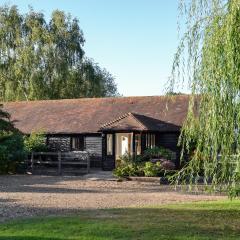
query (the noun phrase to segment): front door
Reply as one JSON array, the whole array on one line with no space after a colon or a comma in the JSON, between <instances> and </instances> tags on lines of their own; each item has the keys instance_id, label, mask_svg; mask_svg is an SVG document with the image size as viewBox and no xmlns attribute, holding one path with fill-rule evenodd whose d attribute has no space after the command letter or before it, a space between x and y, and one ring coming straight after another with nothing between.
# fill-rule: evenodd
<instances>
[{"instance_id":1,"label":"front door","mask_svg":"<svg viewBox=\"0 0 240 240\"><path fill-rule=\"evenodd\" d=\"M113 170L115 167L115 146L114 148L115 142L115 134L113 133L108 133L103 135L103 154L102 152L103 158L103 170Z\"/></svg>"},{"instance_id":2,"label":"front door","mask_svg":"<svg viewBox=\"0 0 240 240\"><path fill-rule=\"evenodd\" d=\"M117 162L119 161L117 160L123 156L128 154L132 155L133 151L133 143L132 145L133 137L133 133L116 133L115 136L115 156L116 162Z\"/></svg>"},{"instance_id":3,"label":"front door","mask_svg":"<svg viewBox=\"0 0 240 240\"><path fill-rule=\"evenodd\" d=\"M114 169L117 165L118 163L118 159L122 157L124 155L128 154L132 155L133 153L133 133L105 133L107 134L103 134L103 169L106 170L110 170Z\"/></svg>"},{"instance_id":4,"label":"front door","mask_svg":"<svg viewBox=\"0 0 240 240\"><path fill-rule=\"evenodd\" d=\"M124 136L121 136L121 155L123 155L128 154L129 150L128 137Z\"/></svg>"}]
</instances>

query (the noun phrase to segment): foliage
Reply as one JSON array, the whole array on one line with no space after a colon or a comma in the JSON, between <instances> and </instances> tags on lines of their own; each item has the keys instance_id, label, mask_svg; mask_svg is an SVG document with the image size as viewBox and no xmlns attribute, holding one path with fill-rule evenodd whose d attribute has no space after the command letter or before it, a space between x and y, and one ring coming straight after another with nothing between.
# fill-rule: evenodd
<instances>
[{"instance_id":1,"label":"foliage","mask_svg":"<svg viewBox=\"0 0 240 240\"><path fill-rule=\"evenodd\" d=\"M117 177L122 178L132 176L139 176L140 169L138 165L133 163L129 163L129 164L119 166L115 169L114 170L114 175Z\"/></svg>"},{"instance_id":2,"label":"foliage","mask_svg":"<svg viewBox=\"0 0 240 240\"><path fill-rule=\"evenodd\" d=\"M25 154L24 150L23 139L22 134L15 129L14 128L12 123L10 120L10 115L2 109L2 107L0 104L0 173L16 172L16 171L18 167L24 159Z\"/></svg>"},{"instance_id":3,"label":"foliage","mask_svg":"<svg viewBox=\"0 0 240 240\"><path fill-rule=\"evenodd\" d=\"M150 160L152 158L162 158L160 157L167 159L171 159L172 155L172 152L169 150L163 147L152 147L154 148L149 148L144 151L143 158L147 160Z\"/></svg>"},{"instance_id":4,"label":"foliage","mask_svg":"<svg viewBox=\"0 0 240 240\"><path fill-rule=\"evenodd\" d=\"M150 162L146 162L143 168L144 175L148 177L154 177L159 176L159 175L162 171L161 163L160 162L154 163Z\"/></svg>"},{"instance_id":5,"label":"foliage","mask_svg":"<svg viewBox=\"0 0 240 240\"><path fill-rule=\"evenodd\" d=\"M153 162L144 162L141 160L137 159L134 157L130 155L123 155L123 156L119 158L117 167L116 167L114 171L114 175L121 178L122 177L137 176L141 176L154 177L159 176L164 174L164 170L161 165L161 162L151 163Z\"/></svg>"},{"instance_id":6,"label":"foliage","mask_svg":"<svg viewBox=\"0 0 240 240\"><path fill-rule=\"evenodd\" d=\"M235 186L237 187L231 188L229 190L229 195L230 199L232 199L240 196L240 187L239 186Z\"/></svg>"},{"instance_id":7,"label":"foliage","mask_svg":"<svg viewBox=\"0 0 240 240\"><path fill-rule=\"evenodd\" d=\"M98 210L97 215L95 209L91 210L78 210L79 214L56 217L41 217L16 220L0 224L0 239L13 239L17 240L24 239L34 240L53 239L98 240L102 239L106 240L119 239L130 240L134 239L149 240L171 240L175 239L182 240L188 240L192 239L197 240L235 240L239 239L240 223L239 213L240 205L239 201L216 201L212 202L201 202L178 204L163 204L153 207L139 207L119 208Z\"/></svg>"},{"instance_id":8,"label":"foliage","mask_svg":"<svg viewBox=\"0 0 240 240\"><path fill-rule=\"evenodd\" d=\"M21 14L18 10L16 6L2 6L0 9L0 72L0 101L26 100L47 99L77 98L82 97L92 97L115 96L118 92L112 75L85 56L83 48L85 40L77 19L58 10L53 11L49 23L42 12L37 12L30 8L27 14Z\"/></svg>"},{"instance_id":9,"label":"foliage","mask_svg":"<svg viewBox=\"0 0 240 240\"><path fill-rule=\"evenodd\" d=\"M11 121L10 122L10 117L9 113L8 113L2 109L3 107L2 103L1 105L0 103L0 134L2 130L3 131L10 131L14 129L14 127ZM5 135L4 133L3 135Z\"/></svg>"},{"instance_id":10,"label":"foliage","mask_svg":"<svg viewBox=\"0 0 240 240\"><path fill-rule=\"evenodd\" d=\"M178 174L178 180L183 181L187 176L191 178L191 184L203 173L206 185L210 181L214 189L218 188L223 189L228 189L230 192L239 187L240 183L236 173L240 162L240 136L239 132L240 114L240 105L239 101L240 87L239 81L240 71L240 0L199 0L187 1L181 0L179 7L181 11L181 22L186 23L187 32L184 33L175 56L173 67L171 86L171 91L180 84L188 82L192 92L190 99L188 115L183 127L179 143L183 146L182 159L185 154L189 154L194 142L194 152L191 152L192 157L184 169Z\"/></svg>"},{"instance_id":11,"label":"foliage","mask_svg":"<svg viewBox=\"0 0 240 240\"><path fill-rule=\"evenodd\" d=\"M117 166L114 170L113 172L115 176L119 177L119 178L123 177L136 176L143 175L143 172L141 168L141 164L135 161L134 157L128 154L126 154L122 156L117 160Z\"/></svg>"},{"instance_id":12,"label":"foliage","mask_svg":"<svg viewBox=\"0 0 240 240\"><path fill-rule=\"evenodd\" d=\"M176 166L175 165L172 161L168 160L164 160L166 161L162 161L161 164L162 169L167 170L172 170L176 169Z\"/></svg>"},{"instance_id":13,"label":"foliage","mask_svg":"<svg viewBox=\"0 0 240 240\"><path fill-rule=\"evenodd\" d=\"M17 172L25 157L23 138L21 134L17 133L8 133L8 134L0 136L0 173L13 173Z\"/></svg>"},{"instance_id":14,"label":"foliage","mask_svg":"<svg viewBox=\"0 0 240 240\"><path fill-rule=\"evenodd\" d=\"M47 150L46 142L46 138L44 133L42 132L34 132L29 135L31 136L25 136L24 139L24 145L26 152L30 153L31 152L43 152Z\"/></svg>"},{"instance_id":15,"label":"foliage","mask_svg":"<svg viewBox=\"0 0 240 240\"><path fill-rule=\"evenodd\" d=\"M135 162L134 161L134 159L132 155L128 154L124 154L124 155L119 157L117 160L117 165L120 166L127 164Z\"/></svg>"},{"instance_id":16,"label":"foliage","mask_svg":"<svg viewBox=\"0 0 240 240\"><path fill-rule=\"evenodd\" d=\"M170 91L166 92L165 96L166 95L167 96L174 96L179 95L183 95L185 94L181 92L177 92Z\"/></svg>"}]
</instances>

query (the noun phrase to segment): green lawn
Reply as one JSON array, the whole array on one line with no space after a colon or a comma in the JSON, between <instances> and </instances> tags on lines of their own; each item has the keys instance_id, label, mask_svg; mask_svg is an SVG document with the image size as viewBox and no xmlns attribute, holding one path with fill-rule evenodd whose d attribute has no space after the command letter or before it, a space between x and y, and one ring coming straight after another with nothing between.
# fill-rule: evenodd
<instances>
[{"instance_id":1,"label":"green lawn","mask_svg":"<svg viewBox=\"0 0 240 240\"><path fill-rule=\"evenodd\" d=\"M227 201L204 203L198 203L171 205L163 205L160 207L138 208L99 210L83 211L77 216L55 217L39 218L10 222L11 223L0 224L0 240L35 240L39 239L46 240L81 239L79 240L111 240L115 239L132 240L138 240L147 239L152 240L157 239L172 240L176 239L180 240L195 239L193 240L204 239L240 239L240 199L233 201Z\"/></svg>"}]
</instances>

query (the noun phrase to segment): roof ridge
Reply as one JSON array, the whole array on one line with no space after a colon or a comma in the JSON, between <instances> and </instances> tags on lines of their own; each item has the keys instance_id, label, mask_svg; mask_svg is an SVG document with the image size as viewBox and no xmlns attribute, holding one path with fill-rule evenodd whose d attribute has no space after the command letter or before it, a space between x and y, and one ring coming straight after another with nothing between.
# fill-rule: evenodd
<instances>
[{"instance_id":1,"label":"roof ridge","mask_svg":"<svg viewBox=\"0 0 240 240\"><path fill-rule=\"evenodd\" d=\"M128 116L133 115L131 114L133 113L129 112L127 113L126 113L118 117L113 120L108 122L101 125L100 129L101 129L107 126L119 121L127 117Z\"/></svg>"},{"instance_id":2,"label":"roof ridge","mask_svg":"<svg viewBox=\"0 0 240 240\"><path fill-rule=\"evenodd\" d=\"M108 97L97 97L89 98L91 97L75 98L57 99L46 99L36 100L22 101L16 100L18 101L1 102L2 104L21 103L26 103L30 104L32 103L51 102L59 102L76 101L76 100L80 101L99 100L99 99L103 100L111 100L126 99L130 99L149 98L169 98L169 96L163 95L150 95L146 96L126 96ZM191 96L190 94L179 94L181 95L177 95L171 96L172 99L182 97L187 98Z\"/></svg>"},{"instance_id":3,"label":"roof ridge","mask_svg":"<svg viewBox=\"0 0 240 240\"><path fill-rule=\"evenodd\" d=\"M108 126L121 120L129 116L132 116L137 123L144 129L142 130L146 130L148 128L138 119L137 119L136 115L138 115L138 114L133 112L130 112L126 113L117 118L102 125L101 125L100 129L102 129Z\"/></svg>"}]
</instances>

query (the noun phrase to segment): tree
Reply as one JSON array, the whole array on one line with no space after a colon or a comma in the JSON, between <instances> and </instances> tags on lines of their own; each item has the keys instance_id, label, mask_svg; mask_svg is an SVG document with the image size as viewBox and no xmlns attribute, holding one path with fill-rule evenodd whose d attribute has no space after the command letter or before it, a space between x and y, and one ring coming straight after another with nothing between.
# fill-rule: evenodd
<instances>
[{"instance_id":1,"label":"tree","mask_svg":"<svg viewBox=\"0 0 240 240\"><path fill-rule=\"evenodd\" d=\"M185 95L185 94L181 92L168 91L164 94L167 96L172 96L181 95Z\"/></svg>"},{"instance_id":2,"label":"tree","mask_svg":"<svg viewBox=\"0 0 240 240\"><path fill-rule=\"evenodd\" d=\"M35 12L31 7L26 15L20 14L16 6L5 6L0 8L0 75L0 101L26 100L45 99L53 99L87 97L92 97L115 96L117 93L117 88L113 76L86 57L83 48L85 40L77 19L70 16L59 10L53 11L50 21L46 22L44 15L40 12Z\"/></svg>"},{"instance_id":3,"label":"tree","mask_svg":"<svg viewBox=\"0 0 240 240\"><path fill-rule=\"evenodd\" d=\"M2 109L2 105L0 105L0 173L16 172L17 168L18 167L25 156L24 147L23 137L21 133L16 129L14 128L13 124L10 120L10 115Z\"/></svg>"},{"instance_id":4,"label":"tree","mask_svg":"<svg viewBox=\"0 0 240 240\"><path fill-rule=\"evenodd\" d=\"M209 181L214 188L228 189L231 194L237 194L240 188L240 109L240 17L240 0L194 0L192 1L180 1L179 9L181 10L182 21L186 23L187 32L185 32L181 40L174 60L171 85L173 87L178 83L188 80L192 93L187 119L183 127L180 139L183 148L182 157L186 153L192 156L189 162L178 175L179 179L185 179L187 175L193 184L202 173L207 184Z\"/></svg>"}]
</instances>

